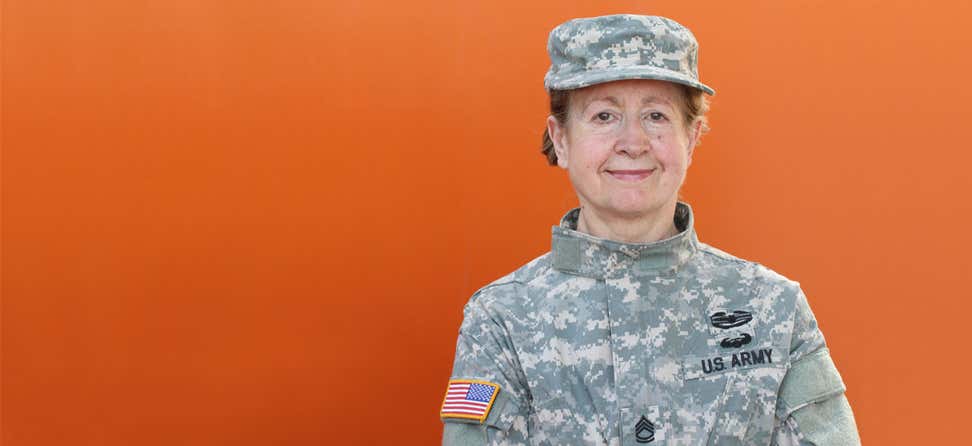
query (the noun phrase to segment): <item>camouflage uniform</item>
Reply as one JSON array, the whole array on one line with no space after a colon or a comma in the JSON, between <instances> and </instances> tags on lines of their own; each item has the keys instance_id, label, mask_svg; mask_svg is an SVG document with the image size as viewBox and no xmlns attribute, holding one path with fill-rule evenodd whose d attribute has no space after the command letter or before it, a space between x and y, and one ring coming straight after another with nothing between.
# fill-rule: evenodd
<instances>
[{"instance_id":1,"label":"camouflage uniform","mask_svg":"<svg viewBox=\"0 0 972 446\"><path fill-rule=\"evenodd\" d=\"M741 260L697 241L690 206L679 202L673 219L679 235L653 243L631 244L601 239L576 231L579 209L571 210L553 230L552 251L476 292L465 308L452 375L440 415L446 423L443 444L459 446L498 445L723 445L860 444L842 382L799 285L756 263ZM698 81L696 40L688 30L670 19L649 16L615 15L569 21L552 30L548 46L552 63L544 82L547 90L569 90L622 79L655 79L678 83L713 94L714 90Z\"/></svg>"},{"instance_id":2,"label":"camouflage uniform","mask_svg":"<svg viewBox=\"0 0 972 446\"><path fill-rule=\"evenodd\" d=\"M467 422L481 431L481 444L600 445L808 444L792 414L806 407L831 401L845 407L844 387L799 285L758 264L736 258L697 240L689 205L679 203L675 219L679 235L649 244L629 244L600 239L575 231L579 209L569 212L553 231L552 251L476 292L466 306L455 358L452 379L474 379L497 384L500 391L484 422L445 418L446 423ZM839 444L857 444L856 432L841 438Z\"/></svg>"}]
</instances>

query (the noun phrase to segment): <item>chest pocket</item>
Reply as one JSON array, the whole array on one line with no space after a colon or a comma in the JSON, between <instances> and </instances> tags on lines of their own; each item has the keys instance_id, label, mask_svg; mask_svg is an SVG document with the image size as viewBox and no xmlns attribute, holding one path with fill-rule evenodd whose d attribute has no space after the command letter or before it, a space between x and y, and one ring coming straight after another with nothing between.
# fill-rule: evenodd
<instances>
[{"instance_id":1,"label":"chest pocket","mask_svg":"<svg viewBox=\"0 0 972 446\"><path fill-rule=\"evenodd\" d=\"M608 445L605 420L594 413L594 407L589 404L578 405L575 399L558 396L535 400L530 416L530 435L531 445L540 446L551 446L565 444L576 444L584 440L581 444L592 445Z\"/></svg>"},{"instance_id":2,"label":"chest pocket","mask_svg":"<svg viewBox=\"0 0 972 446\"><path fill-rule=\"evenodd\" d=\"M694 442L717 445L756 444L768 444L772 433L778 388L786 371L786 362L782 352L771 346L766 346L730 351L714 350L712 355L686 359L682 366L684 389L686 396L684 410L677 411L680 425L694 427Z\"/></svg>"}]
</instances>

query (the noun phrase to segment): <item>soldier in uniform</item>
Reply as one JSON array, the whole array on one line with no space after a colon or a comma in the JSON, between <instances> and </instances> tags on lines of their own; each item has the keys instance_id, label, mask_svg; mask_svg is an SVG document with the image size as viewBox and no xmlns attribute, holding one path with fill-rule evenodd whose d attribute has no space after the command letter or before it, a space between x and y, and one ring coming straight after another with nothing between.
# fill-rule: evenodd
<instances>
[{"instance_id":1,"label":"soldier in uniform","mask_svg":"<svg viewBox=\"0 0 972 446\"><path fill-rule=\"evenodd\" d=\"M697 43L690 31L672 20L655 16L614 15L570 20L551 31L548 48L552 64L544 80L552 101L543 151L549 162L566 170L581 204L552 228L552 250L475 293L465 307L452 374L441 409L445 445L852 445L860 443L844 386L799 284L757 263L740 259L698 241L691 207L677 198L695 147L705 129L706 95L715 91L698 80Z\"/></svg>"}]
</instances>

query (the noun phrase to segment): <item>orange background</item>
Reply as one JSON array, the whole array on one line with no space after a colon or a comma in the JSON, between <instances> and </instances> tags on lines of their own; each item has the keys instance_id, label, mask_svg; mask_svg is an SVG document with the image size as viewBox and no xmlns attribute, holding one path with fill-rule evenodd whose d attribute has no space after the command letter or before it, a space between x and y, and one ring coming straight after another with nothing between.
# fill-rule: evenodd
<instances>
[{"instance_id":1,"label":"orange background","mask_svg":"<svg viewBox=\"0 0 972 446\"><path fill-rule=\"evenodd\" d=\"M970 152L966 138L971 103L972 8L966 0L936 1L925 7L905 1L631 1L606 4L581 1L376 2L372 1L4 0L2 4L2 445L189 445L436 444L441 434L437 411L450 370L462 305L473 291L549 249L549 228L575 201L565 176L537 154L545 115L546 35L553 26L571 17L627 12L669 15L693 29L702 45L701 78L718 90L710 116L713 129L698 149L683 196L695 206L701 239L801 281L830 344L867 444L944 444L967 437L970 287Z\"/></svg>"}]
</instances>

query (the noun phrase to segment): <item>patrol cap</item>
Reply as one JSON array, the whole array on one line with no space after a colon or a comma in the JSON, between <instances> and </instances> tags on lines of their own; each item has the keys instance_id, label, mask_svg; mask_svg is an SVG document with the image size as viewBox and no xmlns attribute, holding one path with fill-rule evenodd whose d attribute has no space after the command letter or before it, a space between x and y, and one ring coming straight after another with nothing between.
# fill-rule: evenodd
<instances>
[{"instance_id":1,"label":"patrol cap","mask_svg":"<svg viewBox=\"0 0 972 446\"><path fill-rule=\"evenodd\" d=\"M547 48L552 63L544 79L545 89L550 90L570 90L606 82L628 79L656 79L687 85L714 96L715 91L698 80L698 44L693 34L686 28L673 20L664 17L624 14L570 20L551 30Z\"/></svg>"}]
</instances>

